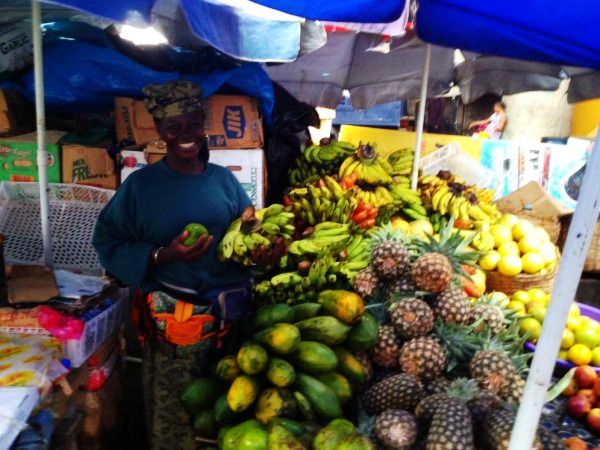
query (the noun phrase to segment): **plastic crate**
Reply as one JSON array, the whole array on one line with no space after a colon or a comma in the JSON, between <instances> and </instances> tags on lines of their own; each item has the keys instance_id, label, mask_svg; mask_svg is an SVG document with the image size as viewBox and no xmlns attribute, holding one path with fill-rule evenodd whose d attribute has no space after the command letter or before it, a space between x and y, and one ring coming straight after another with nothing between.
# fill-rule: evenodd
<instances>
[{"instance_id":1,"label":"plastic crate","mask_svg":"<svg viewBox=\"0 0 600 450\"><path fill-rule=\"evenodd\" d=\"M467 184L476 185L480 187L488 187L489 183L493 180L494 173L482 165L461 148L457 143L451 143L420 159L420 165L424 175L435 175L441 170L449 170L452 174L460 176Z\"/></svg>"},{"instance_id":2,"label":"plastic crate","mask_svg":"<svg viewBox=\"0 0 600 450\"><path fill-rule=\"evenodd\" d=\"M63 269L91 275L102 275L102 267L92 243L93 231L98 215L111 198L115 191L74 184L51 184L49 188L50 219L53 244L54 269ZM4 248L6 264L33 265L43 265L43 241L42 237L39 187L38 183L13 183L4 181L0 183L0 233L7 237Z\"/></svg>"}]
</instances>

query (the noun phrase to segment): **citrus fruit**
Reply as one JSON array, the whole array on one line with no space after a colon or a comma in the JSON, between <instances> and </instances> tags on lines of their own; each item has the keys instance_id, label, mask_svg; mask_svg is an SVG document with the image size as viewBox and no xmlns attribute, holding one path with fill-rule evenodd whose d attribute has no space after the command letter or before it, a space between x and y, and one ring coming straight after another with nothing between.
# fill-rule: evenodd
<instances>
[{"instance_id":1,"label":"citrus fruit","mask_svg":"<svg viewBox=\"0 0 600 450\"><path fill-rule=\"evenodd\" d=\"M539 250L543 257L545 262L546 266L556 262L557 258L556 253L556 248L554 244L550 242L543 242Z\"/></svg>"},{"instance_id":2,"label":"citrus fruit","mask_svg":"<svg viewBox=\"0 0 600 450\"><path fill-rule=\"evenodd\" d=\"M506 214L502 216L498 222L500 224L505 225L512 229L512 227L518 223L519 219L518 217L512 214Z\"/></svg>"},{"instance_id":3,"label":"citrus fruit","mask_svg":"<svg viewBox=\"0 0 600 450\"><path fill-rule=\"evenodd\" d=\"M520 255L520 251L516 242L512 241L507 241L502 244L497 248L497 252L502 256L511 255L519 256Z\"/></svg>"},{"instance_id":4,"label":"citrus fruit","mask_svg":"<svg viewBox=\"0 0 600 450\"><path fill-rule=\"evenodd\" d=\"M411 235L425 236L425 233L432 235L434 234L434 230L432 225L429 220L422 219L418 219L413 221L409 223Z\"/></svg>"},{"instance_id":5,"label":"citrus fruit","mask_svg":"<svg viewBox=\"0 0 600 450\"><path fill-rule=\"evenodd\" d=\"M518 241L518 245L521 252L523 254L530 252L535 252L539 251L543 244L542 240L535 234L526 235Z\"/></svg>"},{"instance_id":6,"label":"citrus fruit","mask_svg":"<svg viewBox=\"0 0 600 450\"><path fill-rule=\"evenodd\" d=\"M472 281L474 282L479 292L484 293L486 290L486 277L485 272L484 272L480 270L475 270L477 271L473 274L471 276Z\"/></svg>"},{"instance_id":7,"label":"citrus fruit","mask_svg":"<svg viewBox=\"0 0 600 450\"><path fill-rule=\"evenodd\" d=\"M558 354L558 359L560 359L564 361L567 361L568 359L568 350L560 350Z\"/></svg>"},{"instance_id":8,"label":"citrus fruit","mask_svg":"<svg viewBox=\"0 0 600 450\"><path fill-rule=\"evenodd\" d=\"M498 264L498 271L502 274L508 276L513 276L517 275L522 272L523 266L522 262L519 256L513 255L506 255L501 258Z\"/></svg>"},{"instance_id":9,"label":"citrus fruit","mask_svg":"<svg viewBox=\"0 0 600 450\"><path fill-rule=\"evenodd\" d=\"M526 308L528 314L535 318L538 322L543 323L547 312L547 308L543 305L539 305L539 306L536 305L530 308Z\"/></svg>"},{"instance_id":10,"label":"citrus fruit","mask_svg":"<svg viewBox=\"0 0 600 450\"><path fill-rule=\"evenodd\" d=\"M529 274L534 274L540 272L544 267L544 261L543 257L539 252L531 251L532 252L525 253L522 257L523 271Z\"/></svg>"},{"instance_id":11,"label":"citrus fruit","mask_svg":"<svg viewBox=\"0 0 600 450\"><path fill-rule=\"evenodd\" d=\"M394 217L393 219L392 217L391 224L393 229L402 231L407 234L410 234L411 229L410 228L410 224L406 221L398 217Z\"/></svg>"},{"instance_id":12,"label":"citrus fruit","mask_svg":"<svg viewBox=\"0 0 600 450\"><path fill-rule=\"evenodd\" d=\"M505 225L496 224L491 227L489 231L494 238L494 246L497 248L502 244L513 240L511 228Z\"/></svg>"},{"instance_id":13,"label":"citrus fruit","mask_svg":"<svg viewBox=\"0 0 600 450\"><path fill-rule=\"evenodd\" d=\"M525 317L521 322L519 326L519 333L521 336L528 335L527 339L532 342L536 342L539 337L541 333L542 326L539 321L532 317Z\"/></svg>"},{"instance_id":14,"label":"citrus fruit","mask_svg":"<svg viewBox=\"0 0 600 450\"><path fill-rule=\"evenodd\" d=\"M500 307L505 307L509 304L510 300L510 299L505 293L497 291L491 292L488 296L492 302L497 303Z\"/></svg>"},{"instance_id":15,"label":"citrus fruit","mask_svg":"<svg viewBox=\"0 0 600 450\"><path fill-rule=\"evenodd\" d=\"M594 330L597 334L600 330L600 322L599 322L596 320L590 318L585 324L586 328Z\"/></svg>"},{"instance_id":16,"label":"citrus fruit","mask_svg":"<svg viewBox=\"0 0 600 450\"><path fill-rule=\"evenodd\" d=\"M547 304L549 299L547 293L541 289L539 288L532 288L527 291L528 295L529 295L530 301L538 301L544 304Z\"/></svg>"},{"instance_id":17,"label":"citrus fruit","mask_svg":"<svg viewBox=\"0 0 600 450\"><path fill-rule=\"evenodd\" d=\"M592 357L591 364L594 366L600 366L600 346L596 347L595 346L592 350Z\"/></svg>"},{"instance_id":18,"label":"citrus fruit","mask_svg":"<svg viewBox=\"0 0 600 450\"><path fill-rule=\"evenodd\" d=\"M527 291L521 290L519 290L514 292L511 296L511 300L516 300L526 304L530 302L531 300L529 295Z\"/></svg>"},{"instance_id":19,"label":"citrus fruit","mask_svg":"<svg viewBox=\"0 0 600 450\"><path fill-rule=\"evenodd\" d=\"M577 303L572 303L570 307L569 313L569 317L580 317L581 315L580 309ZM588 320L587 318L582 320L584 320L584 321Z\"/></svg>"},{"instance_id":20,"label":"citrus fruit","mask_svg":"<svg viewBox=\"0 0 600 450\"><path fill-rule=\"evenodd\" d=\"M491 251L479 260L478 265L484 270L490 271L495 270L500 259L501 255L496 251Z\"/></svg>"},{"instance_id":21,"label":"citrus fruit","mask_svg":"<svg viewBox=\"0 0 600 450\"><path fill-rule=\"evenodd\" d=\"M580 328L574 331L575 340L577 344L582 344L591 349L597 346L599 342L598 341L598 335L594 330L586 328Z\"/></svg>"},{"instance_id":22,"label":"citrus fruit","mask_svg":"<svg viewBox=\"0 0 600 450\"><path fill-rule=\"evenodd\" d=\"M560 348L563 350L567 350L572 346L575 344L575 338L574 334L570 329L566 328L563 332L562 337Z\"/></svg>"},{"instance_id":23,"label":"citrus fruit","mask_svg":"<svg viewBox=\"0 0 600 450\"><path fill-rule=\"evenodd\" d=\"M535 309L540 307L544 307L546 306L542 303L538 301L531 301L525 304L525 305L528 312L533 309Z\"/></svg>"},{"instance_id":24,"label":"citrus fruit","mask_svg":"<svg viewBox=\"0 0 600 450\"><path fill-rule=\"evenodd\" d=\"M506 306L507 309L510 309L516 311L518 315L524 315L526 311L525 309L525 305L519 302L515 301L510 301Z\"/></svg>"},{"instance_id":25,"label":"citrus fruit","mask_svg":"<svg viewBox=\"0 0 600 450\"><path fill-rule=\"evenodd\" d=\"M589 364L592 359L592 350L584 345L582 344L574 344L568 351L567 357L569 361L576 365L582 365Z\"/></svg>"},{"instance_id":26,"label":"citrus fruit","mask_svg":"<svg viewBox=\"0 0 600 450\"><path fill-rule=\"evenodd\" d=\"M512 228L512 232L513 240L518 241L522 238L527 235L533 234L535 228L533 224L529 221L525 219L520 219Z\"/></svg>"},{"instance_id":27,"label":"citrus fruit","mask_svg":"<svg viewBox=\"0 0 600 450\"><path fill-rule=\"evenodd\" d=\"M534 228L534 232L544 243L546 242L550 242L550 237L548 233L544 228L540 227L536 227Z\"/></svg>"},{"instance_id":28,"label":"citrus fruit","mask_svg":"<svg viewBox=\"0 0 600 450\"><path fill-rule=\"evenodd\" d=\"M575 317L569 316L567 320L567 328L573 332L580 328L580 321L579 317Z\"/></svg>"}]
</instances>

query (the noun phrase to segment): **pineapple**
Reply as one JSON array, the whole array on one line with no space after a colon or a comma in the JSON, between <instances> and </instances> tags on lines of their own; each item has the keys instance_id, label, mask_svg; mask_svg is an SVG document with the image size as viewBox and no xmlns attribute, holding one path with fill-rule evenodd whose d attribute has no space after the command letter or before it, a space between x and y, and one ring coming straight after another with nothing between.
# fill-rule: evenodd
<instances>
[{"instance_id":1,"label":"pineapple","mask_svg":"<svg viewBox=\"0 0 600 450\"><path fill-rule=\"evenodd\" d=\"M391 409L400 409L412 411L419 402L425 395L425 393L419 380L413 375L405 373L401 373L389 377L371 386L364 394L362 398L366 411L370 414L380 414L385 411Z\"/></svg>"},{"instance_id":2,"label":"pineapple","mask_svg":"<svg viewBox=\"0 0 600 450\"><path fill-rule=\"evenodd\" d=\"M419 289L435 293L441 292L448 288L451 282L453 275L452 265L447 257L439 253L425 253L416 260L412 270L412 277L415 284Z\"/></svg>"},{"instance_id":3,"label":"pineapple","mask_svg":"<svg viewBox=\"0 0 600 450\"><path fill-rule=\"evenodd\" d=\"M434 313L425 301L417 298L407 298L394 303L390 309L390 315L392 324L397 336L404 339L410 339L416 337L427 335L433 328L434 322Z\"/></svg>"},{"instance_id":4,"label":"pineapple","mask_svg":"<svg viewBox=\"0 0 600 450\"><path fill-rule=\"evenodd\" d=\"M406 411L398 409L392 409L384 412L377 416L375 423L375 432L377 437L386 447L396 450L411 450L417 439L418 433L418 425L414 415Z\"/></svg>"},{"instance_id":5,"label":"pineapple","mask_svg":"<svg viewBox=\"0 0 600 450\"><path fill-rule=\"evenodd\" d=\"M475 331L480 333L486 325L490 329L493 334L498 334L504 327L504 315L499 307L490 304L482 303L478 303L471 309L471 323L477 324Z\"/></svg>"},{"instance_id":6,"label":"pineapple","mask_svg":"<svg viewBox=\"0 0 600 450\"><path fill-rule=\"evenodd\" d=\"M371 351L373 363L379 367L388 368L393 368L398 366L398 359L400 348L400 343L396 335L392 326L388 325L380 326L378 339Z\"/></svg>"},{"instance_id":7,"label":"pineapple","mask_svg":"<svg viewBox=\"0 0 600 450\"><path fill-rule=\"evenodd\" d=\"M399 363L403 372L411 374L425 381L429 381L434 379L442 373L446 366L446 356L442 345L434 338L426 336L415 338L407 342L401 347L399 357Z\"/></svg>"},{"instance_id":8,"label":"pineapple","mask_svg":"<svg viewBox=\"0 0 600 450\"><path fill-rule=\"evenodd\" d=\"M393 296L400 294L410 293L414 293L416 291L416 287L409 273L400 277L392 279L387 281L384 288L384 292L386 299L391 300Z\"/></svg>"},{"instance_id":9,"label":"pineapple","mask_svg":"<svg viewBox=\"0 0 600 450\"><path fill-rule=\"evenodd\" d=\"M504 409L499 408L491 411L487 414L483 422L482 433L477 437L481 437L483 441L481 447L491 450L507 450L509 445L510 439L516 416L514 412ZM539 438L536 437L532 450L542 450L543 448Z\"/></svg>"},{"instance_id":10,"label":"pineapple","mask_svg":"<svg viewBox=\"0 0 600 450\"><path fill-rule=\"evenodd\" d=\"M449 398L446 392L440 392L429 395L421 400L418 404L415 409L415 414L418 419L423 422L428 422L432 419L434 414L438 407L442 404Z\"/></svg>"},{"instance_id":11,"label":"pineapple","mask_svg":"<svg viewBox=\"0 0 600 450\"><path fill-rule=\"evenodd\" d=\"M503 405L503 400L498 395L486 390L480 390L478 396L468 401L467 405L470 409L473 420L476 426L480 425L489 411Z\"/></svg>"},{"instance_id":12,"label":"pineapple","mask_svg":"<svg viewBox=\"0 0 600 450\"><path fill-rule=\"evenodd\" d=\"M356 274L352 281L353 285L354 291L364 298L369 298L374 295L379 283L379 278L376 273L372 267L368 267L364 269Z\"/></svg>"},{"instance_id":13,"label":"pineapple","mask_svg":"<svg viewBox=\"0 0 600 450\"><path fill-rule=\"evenodd\" d=\"M469 363L469 368L471 375L477 382L481 389L489 390L497 394L501 395L502 398L506 398L511 388L511 384L518 375L518 371L507 353L504 350L484 349L476 353Z\"/></svg>"},{"instance_id":14,"label":"pineapple","mask_svg":"<svg viewBox=\"0 0 600 450\"><path fill-rule=\"evenodd\" d=\"M428 394L444 393L447 389L450 383L450 382L447 378L443 376L439 376L428 383L425 387Z\"/></svg>"},{"instance_id":15,"label":"pineapple","mask_svg":"<svg viewBox=\"0 0 600 450\"><path fill-rule=\"evenodd\" d=\"M387 280L397 278L403 275L406 271L408 267L410 259L408 249L404 242L406 238L402 231L394 230L391 224L386 224L372 235L369 242L372 254L372 267L380 278Z\"/></svg>"},{"instance_id":16,"label":"pineapple","mask_svg":"<svg viewBox=\"0 0 600 450\"><path fill-rule=\"evenodd\" d=\"M474 448L474 439L471 414L466 404L461 400L457 398L448 398L435 412L428 432L426 450L470 450Z\"/></svg>"},{"instance_id":17,"label":"pineapple","mask_svg":"<svg viewBox=\"0 0 600 450\"><path fill-rule=\"evenodd\" d=\"M436 318L443 321L445 323L455 323L461 325L466 325L470 323L471 317L472 304L470 303L466 294L462 289L454 286L453 285L439 294L436 299L433 310Z\"/></svg>"},{"instance_id":18,"label":"pineapple","mask_svg":"<svg viewBox=\"0 0 600 450\"><path fill-rule=\"evenodd\" d=\"M525 380L517 373L513 375L513 376L509 383L499 392L499 396L507 402L512 404L519 405L522 396L524 391L525 384Z\"/></svg>"}]
</instances>

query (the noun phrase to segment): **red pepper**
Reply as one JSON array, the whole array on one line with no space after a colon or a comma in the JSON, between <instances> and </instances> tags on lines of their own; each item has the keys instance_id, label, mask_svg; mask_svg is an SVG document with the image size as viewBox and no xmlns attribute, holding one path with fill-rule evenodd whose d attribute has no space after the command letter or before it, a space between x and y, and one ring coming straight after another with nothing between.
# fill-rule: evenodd
<instances>
[{"instance_id":1,"label":"red pepper","mask_svg":"<svg viewBox=\"0 0 600 450\"><path fill-rule=\"evenodd\" d=\"M368 212L367 217L370 219L375 219L378 215L378 208L373 208Z\"/></svg>"},{"instance_id":2,"label":"red pepper","mask_svg":"<svg viewBox=\"0 0 600 450\"><path fill-rule=\"evenodd\" d=\"M363 221L368 218L368 212L364 209L356 214L355 212L351 218L354 222L359 223Z\"/></svg>"}]
</instances>

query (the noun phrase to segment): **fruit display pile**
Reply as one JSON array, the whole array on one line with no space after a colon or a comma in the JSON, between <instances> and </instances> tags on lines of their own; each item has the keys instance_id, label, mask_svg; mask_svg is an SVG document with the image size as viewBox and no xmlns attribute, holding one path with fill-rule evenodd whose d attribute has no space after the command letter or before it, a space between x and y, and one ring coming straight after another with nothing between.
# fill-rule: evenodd
<instances>
[{"instance_id":1,"label":"fruit display pile","mask_svg":"<svg viewBox=\"0 0 600 450\"><path fill-rule=\"evenodd\" d=\"M275 204L232 223L218 249L218 257L254 268L255 289L251 316L245 321L236 350L220 359L207 376L194 381L181 396L199 438L220 448L253 450L268 449L360 450L365 449L507 449L531 355L523 344L537 340L550 296L538 288L486 293L486 272L512 276L526 272L533 280L556 269L559 254L544 230L514 216L501 213L493 202L493 191L472 186L447 171L420 177L417 192L410 189L413 160L411 149L400 149L385 157L370 144L356 146L327 139L308 147L290 172L291 187L285 192L283 204ZM566 448L554 434L539 426L534 449ZM573 345L584 339L573 332Z\"/></svg>"}]
</instances>

